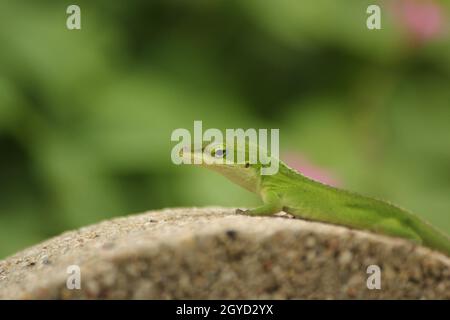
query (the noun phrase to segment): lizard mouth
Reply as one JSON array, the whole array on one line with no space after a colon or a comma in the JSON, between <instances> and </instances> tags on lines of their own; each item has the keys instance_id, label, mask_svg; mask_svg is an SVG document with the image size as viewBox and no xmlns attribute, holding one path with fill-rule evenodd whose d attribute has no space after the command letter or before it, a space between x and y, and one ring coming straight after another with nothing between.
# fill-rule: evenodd
<instances>
[{"instance_id":1,"label":"lizard mouth","mask_svg":"<svg viewBox=\"0 0 450 320\"><path fill-rule=\"evenodd\" d=\"M179 154L180 157L185 160L189 162L187 163L202 163L203 161L203 154L202 150L194 150L189 146L187 146L180 149Z\"/></svg>"}]
</instances>

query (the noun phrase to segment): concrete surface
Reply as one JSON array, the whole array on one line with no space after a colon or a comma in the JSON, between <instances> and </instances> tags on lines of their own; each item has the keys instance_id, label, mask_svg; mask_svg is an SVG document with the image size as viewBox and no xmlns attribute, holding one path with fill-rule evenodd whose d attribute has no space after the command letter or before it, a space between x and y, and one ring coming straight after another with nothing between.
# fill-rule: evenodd
<instances>
[{"instance_id":1,"label":"concrete surface","mask_svg":"<svg viewBox=\"0 0 450 320\"><path fill-rule=\"evenodd\" d=\"M180 208L155 211L114 219L65 233L0 261L0 299L169 299L173 298L202 299L222 298L235 299L287 299L323 298L342 299L436 299L450 299L450 258L404 240L386 237L336 226L290 218L285 215L277 217L252 217L235 214L232 208ZM381 269L381 290L368 290L366 283L369 276L366 272L369 265L378 265ZM81 290L68 289L66 283L69 276L66 269L72 265L79 265L81 273Z\"/></svg>"}]
</instances>

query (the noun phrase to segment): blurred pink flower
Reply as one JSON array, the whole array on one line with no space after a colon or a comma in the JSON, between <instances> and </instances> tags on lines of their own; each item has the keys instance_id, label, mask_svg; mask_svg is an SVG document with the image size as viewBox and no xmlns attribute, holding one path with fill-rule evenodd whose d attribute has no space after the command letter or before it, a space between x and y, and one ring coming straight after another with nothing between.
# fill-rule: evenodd
<instances>
[{"instance_id":1,"label":"blurred pink flower","mask_svg":"<svg viewBox=\"0 0 450 320\"><path fill-rule=\"evenodd\" d=\"M445 28L446 19L444 9L435 0L394 0L393 6L395 15L398 19L398 22L404 26L404 27L416 42L423 43L442 34Z\"/></svg>"},{"instance_id":2,"label":"blurred pink flower","mask_svg":"<svg viewBox=\"0 0 450 320\"><path fill-rule=\"evenodd\" d=\"M303 155L296 153L286 153L282 158L286 163L290 167L298 171L305 176L317 181L328 185L337 187L341 185L340 181L335 176L333 173L312 163L306 159Z\"/></svg>"}]
</instances>

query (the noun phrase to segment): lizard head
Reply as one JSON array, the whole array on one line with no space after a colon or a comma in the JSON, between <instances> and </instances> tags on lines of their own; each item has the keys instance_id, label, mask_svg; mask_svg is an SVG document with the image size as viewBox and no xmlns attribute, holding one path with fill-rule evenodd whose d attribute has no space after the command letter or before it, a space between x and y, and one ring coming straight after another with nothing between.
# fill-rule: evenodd
<instances>
[{"instance_id":1,"label":"lizard head","mask_svg":"<svg viewBox=\"0 0 450 320\"><path fill-rule=\"evenodd\" d=\"M263 166L259 160L259 150L257 146L248 143L242 144L236 144L232 145L223 143L205 143L200 147L196 148L192 145L184 148L179 152L183 159L188 160L193 164L208 168L223 175L232 181L252 192L257 192L261 176L261 168Z\"/></svg>"}]
</instances>

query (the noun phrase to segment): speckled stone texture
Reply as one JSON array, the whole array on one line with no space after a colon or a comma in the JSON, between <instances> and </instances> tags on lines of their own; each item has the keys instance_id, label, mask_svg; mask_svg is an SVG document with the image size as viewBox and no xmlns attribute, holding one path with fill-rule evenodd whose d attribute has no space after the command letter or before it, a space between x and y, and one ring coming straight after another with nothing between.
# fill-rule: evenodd
<instances>
[{"instance_id":1,"label":"speckled stone texture","mask_svg":"<svg viewBox=\"0 0 450 320\"><path fill-rule=\"evenodd\" d=\"M253 217L235 214L232 208L180 208L155 211L106 221L63 234L0 261L0 298L5 299L196 299L388 299L450 299L450 258L444 255L399 239L391 238L331 225L294 219L282 215L277 217ZM367 285L367 267L374 264L381 268L381 290L368 290ZM66 285L69 265L79 265L81 272L81 290L69 290Z\"/></svg>"}]
</instances>

